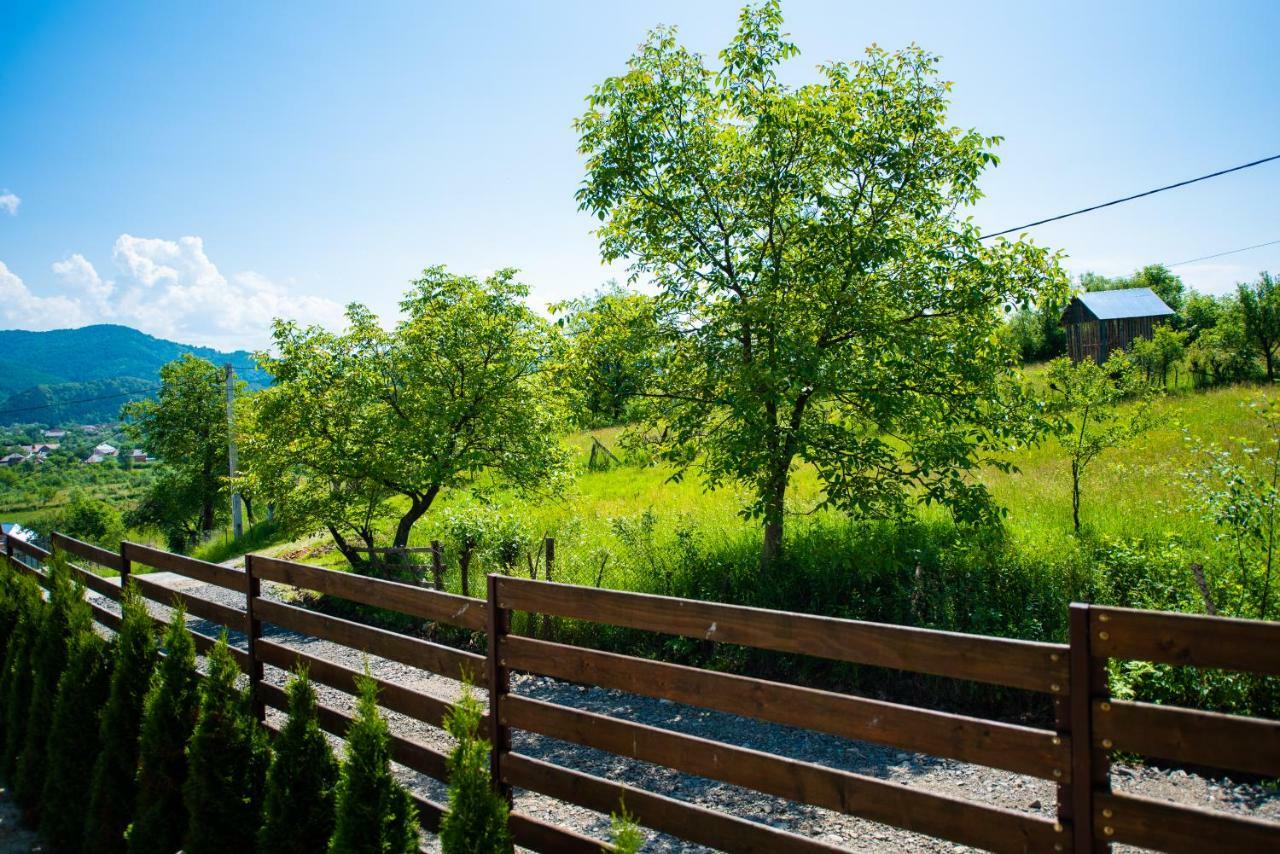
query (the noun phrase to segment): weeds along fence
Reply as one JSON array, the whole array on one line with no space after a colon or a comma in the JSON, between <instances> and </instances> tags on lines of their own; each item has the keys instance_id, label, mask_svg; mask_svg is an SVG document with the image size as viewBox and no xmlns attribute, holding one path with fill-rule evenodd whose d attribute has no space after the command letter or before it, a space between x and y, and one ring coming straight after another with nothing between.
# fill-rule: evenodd
<instances>
[{"instance_id":1,"label":"weeds along fence","mask_svg":"<svg viewBox=\"0 0 1280 854\"><path fill-rule=\"evenodd\" d=\"M354 694L357 671L262 636L265 623L452 678L467 677L488 686L492 776L503 792L530 791L605 814L624 806L641 824L683 840L731 852L812 852L841 850L829 843L534 757L513 748L512 732L529 732L824 809L848 814L954 842L995 851L1106 851L1114 842L1167 851L1280 851L1280 823L1111 791L1110 760L1117 752L1266 777L1280 777L1280 722L1112 699L1108 692L1107 662L1122 659L1280 676L1280 623L1071 605L1069 644L1053 644L944 632L489 575L483 600L249 554L244 572L127 542L115 553L55 533L51 547L64 553L86 589L118 600L121 580L132 578L144 596L165 605L180 598L191 615L243 634L248 642L236 655L250 682L258 714L286 707L284 691L263 680L263 665L287 669L304 663L315 681ZM877 778L514 694L510 685L513 670L597 686L1040 778L1057 784L1057 815L1049 818L904 786ZM1054 728L1034 728L624 655L512 633L512 613L574 620L1010 687L1049 695L1055 708ZM263 580L466 630L485 641L483 655L262 597ZM515 809L510 824L517 845L537 851L599 852L601 842ZM379 705L438 728L450 706L448 700L379 679ZM243 610L150 581L137 567L164 570L242 594ZM393 757L404 766L443 782L447 758L428 744L393 735ZM10 537L4 549L13 567L42 579L49 551ZM352 720L344 711L322 705L321 725L340 737ZM436 832L445 806L417 796L424 827ZM95 618L110 629L119 622L112 610L94 605ZM213 636L192 632L201 652L215 643ZM120 580L107 579L89 565L120 574Z\"/></svg>"}]
</instances>

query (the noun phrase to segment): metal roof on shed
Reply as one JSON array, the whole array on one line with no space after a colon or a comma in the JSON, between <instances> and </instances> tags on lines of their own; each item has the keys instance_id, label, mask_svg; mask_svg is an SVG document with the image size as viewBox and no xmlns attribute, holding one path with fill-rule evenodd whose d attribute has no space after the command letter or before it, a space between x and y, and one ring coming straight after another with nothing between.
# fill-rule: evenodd
<instances>
[{"instance_id":1,"label":"metal roof on shed","mask_svg":"<svg viewBox=\"0 0 1280 854\"><path fill-rule=\"evenodd\" d=\"M1173 315L1175 312L1149 288L1134 288L1128 289L1085 292L1075 297L1099 320Z\"/></svg>"}]
</instances>

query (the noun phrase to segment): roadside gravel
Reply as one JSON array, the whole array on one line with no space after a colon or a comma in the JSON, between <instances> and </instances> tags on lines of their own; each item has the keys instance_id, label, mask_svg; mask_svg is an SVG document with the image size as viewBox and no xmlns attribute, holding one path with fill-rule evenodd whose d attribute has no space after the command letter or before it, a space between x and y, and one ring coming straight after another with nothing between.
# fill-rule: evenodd
<instances>
[{"instance_id":1,"label":"roadside gravel","mask_svg":"<svg viewBox=\"0 0 1280 854\"><path fill-rule=\"evenodd\" d=\"M1052 783L1003 771L921 755L602 688L579 686L545 677L513 675L513 693L858 773L900 784L1047 818L1055 816L1055 787ZM528 755L816 838L851 851L965 852L972 849L827 810L807 806L533 734L515 732L514 749ZM1113 767L1113 789L1181 803L1280 820L1280 793L1263 786L1148 766ZM516 808L525 813L606 840L610 817L525 791L516 792ZM450 699L459 695L459 683L392 661L368 656L370 671L380 678ZM328 641L267 627L264 634L276 641L356 669L364 667L365 655ZM392 731L440 750L449 750L452 741L443 731L395 713L386 713ZM153 578L232 607L243 607L240 594L166 574ZM403 768L396 768L401 781L420 794L442 803L445 795L441 784ZM709 850L653 833L645 851L664 852ZM355 708L351 696L324 686L316 686L321 703L346 711ZM282 686L288 674L268 666L264 678ZM267 598L281 598L286 591L268 582L263 589ZM191 620L192 629L216 635L218 627ZM244 638L233 632L231 642L242 646ZM425 850L438 850L430 837Z\"/></svg>"}]
</instances>

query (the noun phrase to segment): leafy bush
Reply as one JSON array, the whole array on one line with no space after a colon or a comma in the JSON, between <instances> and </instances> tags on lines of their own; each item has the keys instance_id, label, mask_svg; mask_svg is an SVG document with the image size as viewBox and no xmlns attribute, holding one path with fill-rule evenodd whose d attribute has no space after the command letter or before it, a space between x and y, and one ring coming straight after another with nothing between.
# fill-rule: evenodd
<instances>
[{"instance_id":1,"label":"leafy bush","mask_svg":"<svg viewBox=\"0 0 1280 854\"><path fill-rule=\"evenodd\" d=\"M131 583L125 587L122 598L122 622L117 636L116 659L108 699L101 721L101 750L94 768L85 827L84 849L103 854L125 851L124 833L130 822L136 797L136 780L139 746L139 725L157 653L151 619L135 586Z\"/></svg>"},{"instance_id":2,"label":"leafy bush","mask_svg":"<svg viewBox=\"0 0 1280 854\"><path fill-rule=\"evenodd\" d=\"M48 765L41 801L40 832L53 851L74 852L83 851L84 805L89 796L94 763L100 749L102 709L109 697L115 648L114 642L105 640L87 623L79 623L69 644L68 665L59 683L57 699L50 727L47 754Z\"/></svg>"},{"instance_id":3,"label":"leafy bush","mask_svg":"<svg viewBox=\"0 0 1280 854\"><path fill-rule=\"evenodd\" d=\"M318 726L316 695L305 670L299 670L288 685L289 717L274 744L274 756L267 777L262 826L258 835L258 848L261 852L306 854L324 850L334 829L335 788L338 777L338 766L324 734Z\"/></svg>"},{"instance_id":4,"label":"leafy bush","mask_svg":"<svg viewBox=\"0 0 1280 854\"><path fill-rule=\"evenodd\" d=\"M149 852L168 854L180 848L186 831L187 815L181 792L187 776L186 744L194 729L198 707L198 676L195 665L195 645L186 628L186 613L179 603L174 609L163 643L166 654L157 667L145 700L142 720L134 820L127 833L129 853Z\"/></svg>"},{"instance_id":5,"label":"leafy bush","mask_svg":"<svg viewBox=\"0 0 1280 854\"><path fill-rule=\"evenodd\" d=\"M208 657L208 672L201 686L198 719L188 747L188 772L183 791L188 818L184 851L190 854L254 851L260 818L264 780L269 757L265 734L251 713L249 694L236 686L240 671L228 648L225 633Z\"/></svg>"},{"instance_id":6,"label":"leafy bush","mask_svg":"<svg viewBox=\"0 0 1280 854\"><path fill-rule=\"evenodd\" d=\"M412 854L417 851L419 840L416 811L408 792L395 781L390 769L389 730L376 705L377 684L367 676L359 680L359 697L357 715L346 735L346 756L337 788L335 830L329 845L329 854Z\"/></svg>"},{"instance_id":7,"label":"leafy bush","mask_svg":"<svg viewBox=\"0 0 1280 854\"><path fill-rule=\"evenodd\" d=\"M489 854L511 850L512 842L508 827L508 807L504 798L494 790L488 766L490 743L478 735L483 712L469 685L464 683L462 696L446 716L445 728L457 741L448 761L448 811L442 819L440 834L441 845L445 854Z\"/></svg>"},{"instance_id":8,"label":"leafy bush","mask_svg":"<svg viewBox=\"0 0 1280 854\"><path fill-rule=\"evenodd\" d=\"M79 586L74 584L64 556L55 553L48 565L47 583L49 596L32 653L32 680L22 754L19 758L14 783L14 793L20 803L34 811L37 806L44 787L46 748L60 680L66 668L69 640L76 631L89 630L90 617Z\"/></svg>"}]
</instances>

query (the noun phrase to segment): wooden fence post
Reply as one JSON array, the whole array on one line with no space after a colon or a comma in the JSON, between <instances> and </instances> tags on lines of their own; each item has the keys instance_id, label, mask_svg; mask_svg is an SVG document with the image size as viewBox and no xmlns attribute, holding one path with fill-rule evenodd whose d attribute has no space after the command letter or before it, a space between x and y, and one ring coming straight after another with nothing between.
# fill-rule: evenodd
<instances>
[{"instance_id":1,"label":"wooden fence post","mask_svg":"<svg viewBox=\"0 0 1280 854\"><path fill-rule=\"evenodd\" d=\"M442 545L439 540L431 540L432 562L432 568L434 584L434 588L439 591L444 590L444 581L443 550Z\"/></svg>"},{"instance_id":2,"label":"wooden fence post","mask_svg":"<svg viewBox=\"0 0 1280 854\"><path fill-rule=\"evenodd\" d=\"M1110 769L1108 751L1093 746L1092 708L1096 701L1106 710L1109 697L1105 660L1095 659L1091 652L1091 612L1089 604L1071 603L1070 608L1069 639L1070 651L1070 700L1069 728L1071 739L1072 779L1066 813L1071 818L1075 852L1081 854L1110 851L1109 841L1095 837L1093 799L1094 793L1110 791Z\"/></svg>"},{"instance_id":3,"label":"wooden fence post","mask_svg":"<svg viewBox=\"0 0 1280 854\"><path fill-rule=\"evenodd\" d=\"M487 659L491 743L490 768L492 782L495 788L511 806L513 799L511 787L502 781L501 767L503 754L511 750L510 729L501 722L501 700L510 690L510 673L501 663L502 638L510 631L510 613L498 605L499 574L490 573L487 577L488 640Z\"/></svg>"},{"instance_id":4,"label":"wooden fence post","mask_svg":"<svg viewBox=\"0 0 1280 854\"><path fill-rule=\"evenodd\" d=\"M262 635L261 621L254 617L254 600L261 594L261 581L254 571L254 556L248 553L245 557L246 603L246 629L249 664L248 672L253 715L260 721L265 721L265 704L262 696L261 685L264 674L263 663L257 656L256 641Z\"/></svg>"},{"instance_id":5,"label":"wooden fence post","mask_svg":"<svg viewBox=\"0 0 1280 854\"><path fill-rule=\"evenodd\" d=\"M120 547L120 556L121 560L120 575L120 583L122 594L131 573L131 560L128 553L128 542L122 541Z\"/></svg>"}]
</instances>

